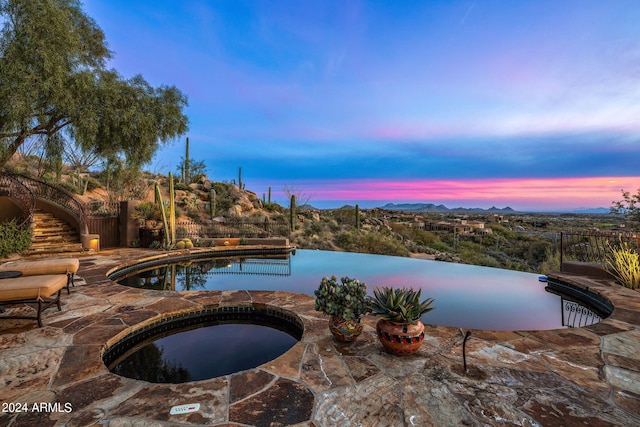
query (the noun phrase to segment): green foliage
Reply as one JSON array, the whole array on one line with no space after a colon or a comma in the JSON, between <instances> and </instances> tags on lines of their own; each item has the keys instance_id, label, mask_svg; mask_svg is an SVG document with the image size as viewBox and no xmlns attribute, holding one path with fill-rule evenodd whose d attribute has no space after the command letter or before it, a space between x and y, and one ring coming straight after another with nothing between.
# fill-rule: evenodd
<instances>
[{"instance_id":1,"label":"green foliage","mask_svg":"<svg viewBox=\"0 0 640 427\"><path fill-rule=\"evenodd\" d=\"M153 202L140 202L134 209L134 211L131 216L134 219L145 221L146 220L162 220L162 213L159 205Z\"/></svg>"},{"instance_id":2,"label":"green foliage","mask_svg":"<svg viewBox=\"0 0 640 427\"><path fill-rule=\"evenodd\" d=\"M111 162L107 162L103 171L101 171L98 177L101 182L105 185L106 189L109 194L112 201L133 200L141 200L145 198L151 186L148 181L144 179L144 175L140 170L129 168L122 161L116 160Z\"/></svg>"},{"instance_id":3,"label":"green foliage","mask_svg":"<svg viewBox=\"0 0 640 427\"><path fill-rule=\"evenodd\" d=\"M79 192L77 186L69 182L63 182L65 181L53 184L73 194L79 194Z\"/></svg>"},{"instance_id":4,"label":"green foliage","mask_svg":"<svg viewBox=\"0 0 640 427\"><path fill-rule=\"evenodd\" d=\"M622 200L612 202L611 213L624 215L628 219L635 223L636 227L640 226L640 189L638 189L636 194L631 194L630 192L622 190Z\"/></svg>"},{"instance_id":5,"label":"green foliage","mask_svg":"<svg viewBox=\"0 0 640 427\"><path fill-rule=\"evenodd\" d=\"M0 15L3 25L0 36L0 104L4 107L0 118L0 167L4 166L21 145L31 141L44 147L49 159L61 158L60 146L67 137L82 151L91 152L111 162L122 161L129 167L138 168L152 158L159 146L186 132L188 119L182 112L187 104L186 96L173 86L152 87L140 75L124 80L117 72L106 67L110 54L102 31L93 20L84 13L79 2L75 0L2 0L0 4Z\"/></svg>"},{"instance_id":6,"label":"green foliage","mask_svg":"<svg viewBox=\"0 0 640 427\"><path fill-rule=\"evenodd\" d=\"M372 314L393 322L414 324L420 319L422 315L434 309L431 305L434 300L432 297L420 302L421 294L421 289L417 291L410 288L405 288L397 289L389 287L382 287L380 288L374 288L374 297L371 302Z\"/></svg>"},{"instance_id":7,"label":"green foliage","mask_svg":"<svg viewBox=\"0 0 640 427\"><path fill-rule=\"evenodd\" d=\"M0 223L0 258L5 258L13 254L22 252L26 250L31 246L32 240L32 230L28 228L23 229L19 228L16 220L12 218L12 220Z\"/></svg>"},{"instance_id":8,"label":"green foliage","mask_svg":"<svg viewBox=\"0 0 640 427\"><path fill-rule=\"evenodd\" d=\"M339 283L336 276L323 278L318 289L314 291L316 298L315 309L326 314L339 317L345 320L356 319L365 314L371 311L368 302L366 287L366 283L343 276Z\"/></svg>"},{"instance_id":9,"label":"green foliage","mask_svg":"<svg viewBox=\"0 0 640 427\"><path fill-rule=\"evenodd\" d=\"M233 198L231 197L230 184L223 182L212 182L212 188L216 193L216 212L226 212L233 204Z\"/></svg>"},{"instance_id":10,"label":"green foliage","mask_svg":"<svg viewBox=\"0 0 640 427\"><path fill-rule=\"evenodd\" d=\"M353 225L355 221L355 212L353 208L343 207L329 212L329 214L332 218L336 220L338 224L343 225Z\"/></svg>"},{"instance_id":11,"label":"green foliage","mask_svg":"<svg viewBox=\"0 0 640 427\"><path fill-rule=\"evenodd\" d=\"M423 230L416 227L410 227L403 224L392 224L391 226L392 230L406 239L414 241L417 245L435 248L436 246L440 246L444 250L449 250L449 248L446 244L442 243L439 237L432 232Z\"/></svg>"},{"instance_id":12,"label":"green foliage","mask_svg":"<svg viewBox=\"0 0 640 427\"><path fill-rule=\"evenodd\" d=\"M558 249L550 246L545 251L545 259L540 266L538 270L539 273L547 274L552 271L560 271L560 253Z\"/></svg>"},{"instance_id":13,"label":"green foliage","mask_svg":"<svg viewBox=\"0 0 640 427\"><path fill-rule=\"evenodd\" d=\"M610 245L606 261L606 266L609 272L623 285L631 289L640 289L640 261L638 253L626 242L621 242L620 246L616 247Z\"/></svg>"},{"instance_id":14,"label":"green foliage","mask_svg":"<svg viewBox=\"0 0 640 427\"><path fill-rule=\"evenodd\" d=\"M178 170L183 171L186 164L189 163L189 175L183 172L181 176L183 176L182 180L175 184L177 189L182 189L186 190L189 184L199 181L206 173L206 166L204 161L199 161L191 159L187 163L185 159L182 159L178 166ZM180 183L181 188L177 188Z\"/></svg>"},{"instance_id":15,"label":"green foliage","mask_svg":"<svg viewBox=\"0 0 640 427\"><path fill-rule=\"evenodd\" d=\"M334 240L335 244L346 251L353 252L402 256L409 256L409 251L401 242L392 236L384 235L378 232L369 231L364 231L359 233L354 231L348 231L337 234Z\"/></svg>"}]
</instances>

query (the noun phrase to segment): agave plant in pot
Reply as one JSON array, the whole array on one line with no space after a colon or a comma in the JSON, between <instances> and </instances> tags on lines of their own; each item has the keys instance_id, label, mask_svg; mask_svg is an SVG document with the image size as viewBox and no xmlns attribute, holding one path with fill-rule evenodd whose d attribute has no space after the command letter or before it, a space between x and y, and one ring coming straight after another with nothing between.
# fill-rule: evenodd
<instances>
[{"instance_id":1,"label":"agave plant in pot","mask_svg":"<svg viewBox=\"0 0 640 427\"><path fill-rule=\"evenodd\" d=\"M352 342L362 331L361 316L371 311L370 310L365 283L358 280L347 277L342 277L339 283L336 276L323 278L318 289L314 291L316 298L315 309L330 316L329 325L329 329L337 340L343 342Z\"/></svg>"},{"instance_id":2,"label":"agave plant in pot","mask_svg":"<svg viewBox=\"0 0 640 427\"><path fill-rule=\"evenodd\" d=\"M398 289L387 287L380 288L374 288L374 296L371 301L372 314L381 317L376 326L378 338L387 352L396 355L407 355L415 353L420 347L424 339L424 326L420 320L423 314L433 310L432 304L435 299L429 298L420 302L421 290L416 291L410 288L402 288Z\"/></svg>"}]
</instances>

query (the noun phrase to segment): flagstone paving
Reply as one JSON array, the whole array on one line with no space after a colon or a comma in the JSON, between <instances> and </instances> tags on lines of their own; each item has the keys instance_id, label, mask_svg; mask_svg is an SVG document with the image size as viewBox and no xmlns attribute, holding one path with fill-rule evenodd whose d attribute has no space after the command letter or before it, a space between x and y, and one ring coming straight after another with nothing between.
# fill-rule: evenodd
<instances>
[{"instance_id":1,"label":"flagstone paving","mask_svg":"<svg viewBox=\"0 0 640 427\"><path fill-rule=\"evenodd\" d=\"M609 299L616 308L611 316L596 325L580 328L545 331L473 331L466 345L468 371L464 372L462 355L463 331L453 327L427 326L425 343L416 355L398 358L385 353L375 337L375 318L366 316L364 333L352 344L336 343L329 333L325 316L314 311L314 297L275 291L197 291L177 293L139 290L118 285L106 278L108 269L155 252L121 249L81 258L81 268L70 296L63 296L63 311L46 310L43 328L37 328L36 321L0 319L0 426L162 426L175 425L248 426L400 426L640 426L640 293L623 288L602 279L565 275L561 279L590 288ZM179 384L155 384L124 378L109 372L100 358L105 347L134 326L149 323L169 313L194 311L210 305L252 305L271 305L297 314L306 327L302 340L284 355L255 369L208 380ZM170 416L172 405L200 403L198 412Z\"/></svg>"}]
</instances>

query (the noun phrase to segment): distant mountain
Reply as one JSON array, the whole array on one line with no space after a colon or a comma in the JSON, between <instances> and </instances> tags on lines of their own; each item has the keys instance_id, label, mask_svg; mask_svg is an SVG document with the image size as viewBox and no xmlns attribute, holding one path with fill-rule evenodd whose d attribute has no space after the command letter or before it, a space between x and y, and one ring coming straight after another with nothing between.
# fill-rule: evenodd
<instances>
[{"instance_id":1,"label":"distant mountain","mask_svg":"<svg viewBox=\"0 0 640 427\"><path fill-rule=\"evenodd\" d=\"M598 207L600 208L579 208L569 211L570 213L587 214L607 214L611 213L611 212L610 208Z\"/></svg>"},{"instance_id":2,"label":"distant mountain","mask_svg":"<svg viewBox=\"0 0 640 427\"><path fill-rule=\"evenodd\" d=\"M460 207L451 209L442 204L438 205L435 205L431 203L408 203L400 204L388 203L381 207L382 209L391 210L410 212L444 213L449 212L472 213L515 213L516 211L509 207L506 207L501 209L494 206L488 209L476 208L466 208Z\"/></svg>"}]
</instances>

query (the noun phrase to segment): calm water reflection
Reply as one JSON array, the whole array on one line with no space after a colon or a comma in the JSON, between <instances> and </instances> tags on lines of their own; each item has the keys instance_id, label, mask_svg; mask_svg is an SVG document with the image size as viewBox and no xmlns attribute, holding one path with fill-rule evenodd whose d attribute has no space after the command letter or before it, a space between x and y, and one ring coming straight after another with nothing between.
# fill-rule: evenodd
<instances>
[{"instance_id":1,"label":"calm water reflection","mask_svg":"<svg viewBox=\"0 0 640 427\"><path fill-rule=\"evenodd\" d=\"M189 263L158 267L118 280L121 284L152 289L181 290L276 290L312 294L324 276L348 276L366 282L370 292L373 285L384 286L421 288L423 297L434 297L436 309L426 314L421 321L429 324L490 330L543 330L563 327L563 306L560 296L545 291L545 284L538 281L538 275L501 269L389 256L323 251L299 250L289 258L271 259L260 258L200 260Z\"/></svg>"},{"instance_id":2,"label":"calm water reflection","mask_svg":"<svg viewBox=\"0 0 640 427\"><path fill-rule=\"evenodd\" d=\"M173 330L161 337L153 338L131 349L117 360L113 362L109 368L112 372L125 377L157 383L178 383L201 380L225 375L256 367L276 358L292 347L299 340L286 332L266 325L233 323L231 324L217 324L195 328L193 327Z\"/></svg>"}]
</instances>

